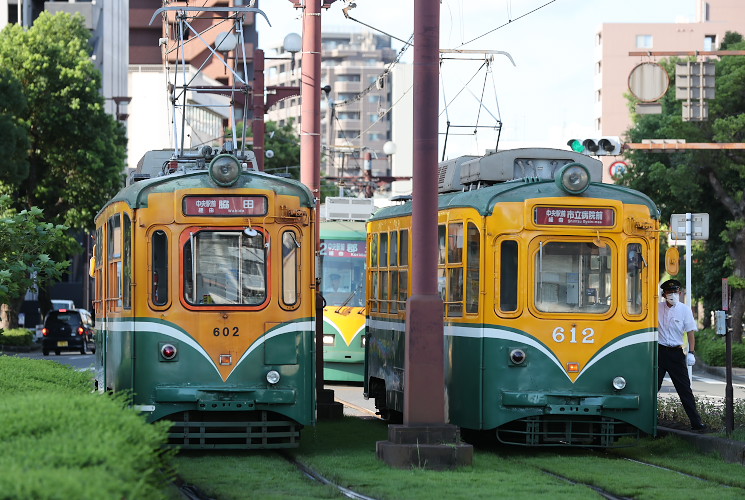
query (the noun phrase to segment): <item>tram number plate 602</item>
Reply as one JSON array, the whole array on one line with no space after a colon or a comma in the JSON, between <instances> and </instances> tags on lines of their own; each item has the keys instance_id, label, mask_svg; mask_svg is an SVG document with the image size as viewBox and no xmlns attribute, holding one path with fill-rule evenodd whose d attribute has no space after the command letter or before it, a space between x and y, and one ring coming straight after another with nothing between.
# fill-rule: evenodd
<instances>
[{"instance_id":1,"label":"tram number plate 602","mask_svg":"<svg viewBox=\"0 0 745 500\"><path fill-rule=\"evenodd\" d=\"M235 337L239 336L239 327L235 326L233 327L215 327L213 330L213 335L217 337L222 336L226 337L231 336Z\"/></svg>"},{"instance_id":2,"label":"tram number plate 602","mask_svg":"<svg viewBox=\"0 0 745 500\"><path fill-rule=\"evenodd\" d=\"M555 342L560 343L564 342L569 336L569 343L578 343L577 332L576 327L572 326L568 334L565 331L564 327L557 327L554 329L552 337ZM594 343L594 337L595 333L593 328L588 327L582 330L580 334L581 338L581 343L585 343L589 344Z\"/></svg>"}]
</instances>

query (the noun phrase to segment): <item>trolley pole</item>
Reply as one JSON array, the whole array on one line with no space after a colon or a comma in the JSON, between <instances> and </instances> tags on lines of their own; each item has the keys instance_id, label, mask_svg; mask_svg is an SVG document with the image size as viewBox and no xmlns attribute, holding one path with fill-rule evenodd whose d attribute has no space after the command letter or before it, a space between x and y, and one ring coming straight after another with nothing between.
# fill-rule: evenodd
<instances>
[{"instance_id":1,"label":"trolley pole","mask_svg":"<svg viewBox=\"0 0 745 500\"><path fill-rule=\"evenodd\" d=\"M472 463L473 446L460 443L458 427L446 423L444 391L444 335L443 302L437 291L438 242L437 235L437 219L438 205L437 192L438 108L440 4L438 0L414 0L414 99L413 134L414 156L412 231L412 294L406 304L404 380L404 425L388 425L388 440L376 442L376 456L391 466L402 468L419 467L431 469L449 469Z\"/></svg>"},{"instance_id":2,"label":"trolley pole","mask_svg":"<svg viewBox=\"0 0 745 500\"><path fill-rule=\"evenodd\" d=\"M315 223L315 249L320 246L320 168L321 146L320 133L321 127L320 100L321 88L320 84L321 70L321 3L316 0L306 0L301 7L303 12L302 62L301 79L301 182L310 188L316 200ZM342 404L334 402L334 391L324 389L323 360L323 307L320 292L320 278L316 278L316 321L315 325L316 373L316 391L317 419L341 418L343 411Z\"/></svg>"}]
</instances>

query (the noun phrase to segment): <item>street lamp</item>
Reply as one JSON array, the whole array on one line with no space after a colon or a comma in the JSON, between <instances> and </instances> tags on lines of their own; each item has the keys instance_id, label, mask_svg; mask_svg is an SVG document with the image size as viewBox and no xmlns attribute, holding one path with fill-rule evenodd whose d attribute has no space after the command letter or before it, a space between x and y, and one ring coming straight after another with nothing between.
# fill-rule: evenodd
<instances>
[{"instance_id":1,"label":"street lamp","mask_svg":"<svg viewBox=\"0 0 745 500\"><path fill-rule=\"evenodd\" d=\"M383 152L387 155L388 161L388 169L387 176L392 175L392 155L396 153L396 144L391 141L387 141L383 146Z\"/></svg>"},{"instance_id":2,"label":"street lamp","mask_svg":"<svg viewBox=\"0 0 745 500\"><path fill-rule=\"evenodd\" d=\"M290 52L292 56L291 61L291 71L294 72L295 64L295 53L302 51L302 39L300 35L296 33L291 33L286 35L283 41L283 48L285 52Z\"/></svg>"}]
</instances>

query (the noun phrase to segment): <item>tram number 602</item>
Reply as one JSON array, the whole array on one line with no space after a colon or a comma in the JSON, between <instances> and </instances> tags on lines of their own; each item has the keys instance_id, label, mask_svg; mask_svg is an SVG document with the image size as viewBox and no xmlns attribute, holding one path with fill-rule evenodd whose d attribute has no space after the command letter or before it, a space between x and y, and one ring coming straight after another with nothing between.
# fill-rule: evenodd
<instances>
[{"instance_id":1,"label":"tram number 602","mask_svg":"<svg viewBox=\"0 0 745 500\"><path fill-rule=\"evenodd\" d=\"M221 335L226 337L230 336L239 336L239 327L235 326L231 328L229 327L222 327L224 328L215 327L213 330L213 335L217 337L221 336ZM232 335L231 334L232 331Z\"/></svg>"},{"instance_id":2,"label":"tram number 602","mask_svg":"<svg viewBox=\"0 0 745 500\"><path fill-rule=\"evenodd\" d=\"M589 344L594 343L594 336L595 334L594 329L588 327L581 331L582 340L581 343L587 343ZM556 327L553 332L553 340L558 343L564 342L567 336L563 327ZM578 343L576 327L573 326L570 330L569 335L570 333L570 343Z\"/></svg>"}]
</instances>

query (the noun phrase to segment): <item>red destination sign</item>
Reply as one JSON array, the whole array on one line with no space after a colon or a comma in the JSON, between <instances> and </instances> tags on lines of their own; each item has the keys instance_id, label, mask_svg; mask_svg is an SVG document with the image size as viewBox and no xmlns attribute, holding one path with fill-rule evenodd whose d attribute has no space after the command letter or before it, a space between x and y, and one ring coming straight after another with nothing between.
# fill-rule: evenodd
<instances>
[{"instance_id":1,"label":"red destination sign","mask_svg":"<svg viewBox=\"0 0 745 500\"><path fill-rule=\"evenodd\" d=\"M605 227L614 225L615 219L615 210L610 208L550 207L535 207L535 223L541 225L547 225Z\"/></svg>"},{"instance_id":2,"label":"red destination sign","mask_svg":"<svg viewBox=\"0 0 745 500\"><path fill-rule=\"evenodd\" d=\"M338 240L326 240L321 242L321 248L320 253L322 256L333 257L340 257L363 258L366 256L366 241Z\"/></svg>"},{"instance_id":3,"label":"red destination sign","mask_svg":"<svg viewBox=\"0 0 745 500\"><path fill-rule=\"evenodd\" d=\"M259 216L267 214L267 199L263 196L217 195L219 196L188 196L183 199L183 211L185 215L198 216Z\"/></svg>"}]
</instances>

